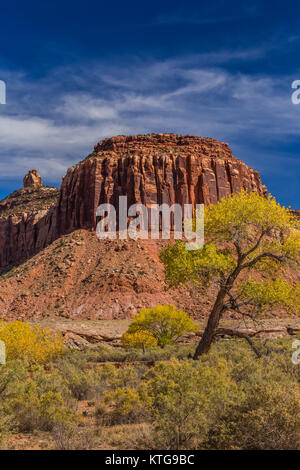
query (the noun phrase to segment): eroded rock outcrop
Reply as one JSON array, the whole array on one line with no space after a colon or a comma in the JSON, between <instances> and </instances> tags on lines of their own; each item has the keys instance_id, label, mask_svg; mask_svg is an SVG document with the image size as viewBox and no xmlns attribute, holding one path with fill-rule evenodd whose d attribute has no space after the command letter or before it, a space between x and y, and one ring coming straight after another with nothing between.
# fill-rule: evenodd
<instances>
[{"instance_id":1,"label":"eroded rock outcrop","mask_svg":"<svg viewBox=\"0 0 300 470\"><path fill-rule=\"evenodd\" d=\"M107 202L117 205L119 195L128 195L128 205L140 202L148 206L154 203L180 204L215 203L223 197L239 191L243 188L265 194L266 188L261 184L260 174L233 156L228 144L207 138L169 134L155 134L143 136L119 136L103 140L96 145L93 153L82 162L69 169L63 180L58 199L43 210L26 211L18 215L12 214L8 216L0 213L0 266L20 262L36 253L60 236L77 229L96 229L96 209L99 204ZM30 172L30 176L26 175L26 185L33 182L35 175Z\"/></svg>"},{"instance_id":2,"label":"eroded rock outcrop","mask_svg":"<svg viewBox=\"0 0 300 470\"><path fill-rule=\"evenodd\" d=\"M24 188L30 187L34 188L38 188L42 186L42 179L37 170L36 169L30 170L27 175L26 174L23 180Z\"/></svg>"},{"instance_id":3,"label":"eroded rock outcrop","mask_svg":"<svg viewBox=\"0 0 300 470\"><path fill-rule=\"evenodd\" d=\"M179 136L172 134L158 134L142 136L119 136L101 141L95 147L95 151L84 161L68 170L61 187L60 208L58 215L59 226L64 233L75 228L94 228L96 223L96 209L99 204L107 202L117 205L119 196L124 195L128 196L128 204L141 203L146 205L168 203L191 204L202 203L206 204L215 203L223 197L232 193L238 192L243 188L265 194L266 188L262 185L259 173L234 157L228 145L212 139L188 136Z\"/></svg>"},{"instance_id":4,"label":"eroded rock outcrop","mask_svg":"<svg viewBox=\"0 0 300 470\"><path fill-rule=\"evenodd\" d=\"M52 215L55 211L59 193L59 189L48 187L32 188L34 187L27 187L16 191L0 202L0 267L13 263L18 263L30 257L39 250L39 242L42 248L52 240L47 238L51 225Z\"/></svg>"}]
</instances>

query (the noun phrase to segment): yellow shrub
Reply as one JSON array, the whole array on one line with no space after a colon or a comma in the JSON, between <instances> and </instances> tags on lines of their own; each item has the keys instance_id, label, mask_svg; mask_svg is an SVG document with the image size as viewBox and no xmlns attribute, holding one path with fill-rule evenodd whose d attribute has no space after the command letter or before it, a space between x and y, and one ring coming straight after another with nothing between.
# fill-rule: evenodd
<instances>
[{"instance_id":1,"label":"yellow shrub","mask_svg":"<svg viewBox=\"0 0 300 470\"><path fill-rule=\"evenodd\" d=\"M105 417L106 421L112 424L118 424L144 421L146 414L145 408L142 397L141 397L138 389L131 387L120 387L113 391L103 393L103 400L101 404L108 405L108 407L105 411L106 416Z\"/></svg>"},{"instance_id":2,"label":"yellow shrub","mask_svg":"<svg viewBox=\"0 0 300 470\"><path fill-rule=\"evenodd\" d=\"M6 322L0 319L0 338L6 345L7 360L16 359L23 359L27 360L31 363L45 363L58 354L62 354L64 350L64 344L62 335L47 328L43 328L37 324L33 326L27 323L20 321Z\"/></svg>"},{"instance_id":3,"label":"yellow shrub","mask_svg":"<svg viewBox=\"0 0 300 470\"><path fill-rule=\"evenodd\" d=\"M168 344L172 344L178 340L183 335L188 332L192 332L197 330L197 326L184 310L176 309L174 305L157 305L154 307L141 309L132 322L127 331L123 336L121 341L124 347L134 347L151 346L157 345L163 347Z\"/></svg>"},{"instance_id":4,"label":"yellow shrub","mask_svg":"<svg viewBox=\"0 0 300 470\"><path fill-rule=\"evenodd\" d=\"M137 331L132 333L128 332L124 333L121 339L122 346L126 349L133 348L137 348L137 349L156 346L157 344L157 339L149 332L145 330L146 331Z\"/></svg>"}]
</instances>

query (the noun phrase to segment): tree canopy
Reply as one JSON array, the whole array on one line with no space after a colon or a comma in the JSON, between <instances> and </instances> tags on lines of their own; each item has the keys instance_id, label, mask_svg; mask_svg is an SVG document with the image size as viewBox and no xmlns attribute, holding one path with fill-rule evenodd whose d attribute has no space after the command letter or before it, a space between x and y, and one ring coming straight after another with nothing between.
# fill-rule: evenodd
<instances>
[{"instance_id":1,"label":"tree canopy","mask_svg":"<svg viewBox=\"0 0 300 470\"><path fill-rule=\"evenodd\" d=\"M160 253L160 259L164 263L166 280L172 288L185 283L193 283L198 289L214 283L218 286L217 295L209 317L206 329L195 354L195 358L208 351L217 330L221 316L225 311L230 309L252 317L269 308L279 305L289 312L300 313L300 284L289 282L285 277L285 268L297 270L299 266L300 254L300 226L299 221L290 210L280 205L271 195L264 197L252 192L242 191L221 200L216 204L205 207L205 243L202 249L191 251L186 250L185 243L181 241L171 244Z\"/></svg>"},{"instance_id":2,"label":"tree canopy","mask_svg":"<svg viewBox=\"0 0 300 470\"><path fill-rule=\"evenodd\" d=\"M130 325L128 331L122 336L122 342L125 347L141 347L157 345L161 347L174 343L185 333L191 331L195 331L197 328L193 320L189 317L187 313L180 309L177 310L174 305L158 305L152 308L141 309Z\"/></svg>"}]
</instances>

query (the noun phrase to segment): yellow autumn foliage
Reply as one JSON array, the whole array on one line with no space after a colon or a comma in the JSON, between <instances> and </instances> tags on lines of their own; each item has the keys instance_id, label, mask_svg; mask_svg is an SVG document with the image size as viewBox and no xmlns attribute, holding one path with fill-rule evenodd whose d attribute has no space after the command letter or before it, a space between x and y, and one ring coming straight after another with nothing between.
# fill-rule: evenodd
<instances>
[{"instance_id":1,"label":"yellow autumn foliage","mask_svg":"<svg viewBox=\"0 0 300 470\"><path fill-rule=\"evenodd\" d=\"M299 284L294 284L284 280L286 274L285 269L293 269L297 270L300 259L300 226L299 221L290 210L283 207L270 195L264 197L256 193L243 190L239 193L224 198L216 204L212 204L205 207L205 244L201 249L192 251L187 250L184 242L178 241L174 244L170 244L160 252L160 258L164 265L166 279L170 287L177 287L182 284L192 283L198 288L204 288L212 282L225 283L233 273L237 273L235 285L243 294L244 302L249 301L252 306L273 305L281 305L289 310L294 309L298 314L299 310ZM254 271L272 279L269 283L251 284L239 283L238 276L244 270L250 277ZM276 283L272 282L274 275L278 276Z\"/></svg>"},{"instance_id":2,"label":"yellow autumn foliage","mask_svg":"<svg viewBox=\"0 0 300 470\"><path fill-rule=\"evenodd\" d=\"M47 328L44 328L39 325L34 325L20 321L7 322L3 320L0 320L0 339L5 343L7 359L9 360L18 359L24 359L31 363L45 363L55 356L63 353L65 348L63 338L60 333L54 332Z\"/></svg>"},{"instance_id":3,"label":"yellow autumn foliage","mask_svg":"<svg viewBox=\"0 0 300 470\"><path fill-rule=\"evenodd\" d=\"M152 347L157 345L157 339L149 332L145 330L140 330L142 331L136 331L131 333L127 332L122 335L121 342L122 346L126 349L133 348L139 349L148 347Z\"/></svg>"},{"instance_id":4,"label":"yellow autumn foliage","mask_svg":"<svg viewBox=\"0 0 300 470\"><path fill-rule=\"evenodd\" d=\"M266 280L256 281L252 279L241 282L238 288L242 299L247 300L249 304L257 307L258 311L262 311L273 306L283 306L287 312L292 313L299 314L300 310L300 284L294 285L286 280L278 278L274 280Z\"/></svg>"},{"instance_id":5,"label":"yellow autumn foliage","mask_svg":"<svg viewBox=\"0 0 300 470\"><path fill-rule=\"evenodd\" d=\"M178 340L183 335L188 332L192 332L197 330L197 326L185 311L180 309L176 309L174 305L156 305L155 307L145 308L141 309L130 325L127 331L122 338L122 344L126 347L137 347L153 346L157 345L163 347L168 344L172 344Z\"/></svg>"}]
</instances>

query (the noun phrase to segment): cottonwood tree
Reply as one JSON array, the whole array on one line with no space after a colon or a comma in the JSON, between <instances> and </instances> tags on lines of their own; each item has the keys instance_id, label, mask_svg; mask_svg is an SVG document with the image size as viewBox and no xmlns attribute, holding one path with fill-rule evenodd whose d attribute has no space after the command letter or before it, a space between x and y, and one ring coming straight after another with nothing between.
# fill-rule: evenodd
<instances>
[{"instance_id":1,"label":"cottonwood tree","mask_svg":"<svg viewBox=\"0 0 300 470\"><path fill-rule=\"evenodd\" d=\"M205 207L205 243L202 249L193 251L186 250L184 242L180 241L175 244L171 244L160 253L160 259L164 263L166 280L172 288L185 283L191 283L199 289L214 283L218 288L203 335L195 352L194 359L209 351L214 338L218 335L233 335L244 337L253 347L257 355L261 354L248 336L239 331L218 328L223 314L228 310L233 310L244 316L255 318L258 314L279 305L287 311L300 312L300 285L285 280L285 268L297 270L299 268L300 240L299 221L290 210L280 206L272 196L264 197L252 192L242 192L223 199L216 204ZM262 273L263 277L256 274Z\"/></svg>"}]
</instances>

